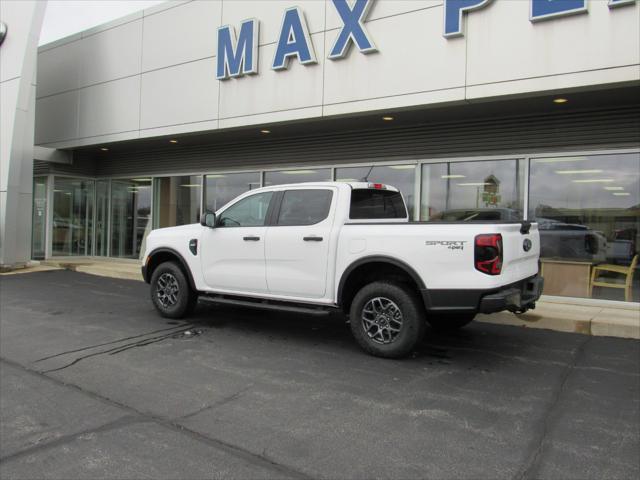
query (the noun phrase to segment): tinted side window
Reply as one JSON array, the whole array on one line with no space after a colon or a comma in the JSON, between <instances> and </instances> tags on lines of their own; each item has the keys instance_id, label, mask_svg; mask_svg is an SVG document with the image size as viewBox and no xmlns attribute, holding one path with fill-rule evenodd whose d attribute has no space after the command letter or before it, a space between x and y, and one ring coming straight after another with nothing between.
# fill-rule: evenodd
<instances>
[{"instance_id":1,"label":"tinted side window","mask_svg":"<svg viewBox=\"0 0 640 480\"><path fill-rule=\"evenodd\" d=\"M318 223L327 218L330 209L333 192L329 190L288 190L284 194L278 218L277 225L281 226L308 225L312 225Z\"/></svg>"},{"instance_id":2,"label":"tinted side window","mask_svg":"<svg viewBox=\"0 0 640 480\"><path fill-rule=\"evenodd\" d=\"M388 190L360 189L354 189L351 195L350 219L379 219L404 218L408 215L402 198L401 193Z\"/></svg>"},{"instance_id":3,"label":"tinted side window","mask_svg":"<svg viewBox=\"0 0 640 480\"><path fill-rule=\"evenodd\" d=\"M267 212L273 192L266 192L264 193L256 194L241 200L236 203L222 212L218 224L219 227L247 227L264 226Z\"/></svg>"}]
</instances>

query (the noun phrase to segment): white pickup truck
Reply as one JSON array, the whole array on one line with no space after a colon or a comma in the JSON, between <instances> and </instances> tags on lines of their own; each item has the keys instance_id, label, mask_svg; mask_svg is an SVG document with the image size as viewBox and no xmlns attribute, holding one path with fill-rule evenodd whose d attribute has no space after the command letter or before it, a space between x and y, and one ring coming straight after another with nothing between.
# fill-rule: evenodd
<instances>
[{"instance_id":1,"label":"white pickup truck","mask_svg":"<svg viewBox=\"0 0 640 480\"><path fill-rule=\"evenodd\" d=\"M245 306L318 314L340 309L349 316L351 329L359 345L370 354L385 357L399 357L410 353L425 333L427 321L434 329L454 329L470 323L478 312L488 313L506 310L521 312L534 307L542 288L542 279L538 276L539 240L537 225L526 222L409 222L405 203L400 192L394 187L377 183L357 182L351 183L321 182L264 187L241 195L214 213L203 213L201 223L155 230L147 237L142 273L145 281L151 284L151 300L162 316L178 319L190 313L199 299Z\"/></svg>"}]
</instances>

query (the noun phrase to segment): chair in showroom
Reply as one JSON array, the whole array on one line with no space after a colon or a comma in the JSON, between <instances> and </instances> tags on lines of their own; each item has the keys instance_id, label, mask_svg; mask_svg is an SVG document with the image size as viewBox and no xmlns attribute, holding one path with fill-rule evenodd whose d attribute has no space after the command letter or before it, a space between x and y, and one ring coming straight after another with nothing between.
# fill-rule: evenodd
<instances>
[{"instance_id":1,"label":"chair in showroom","mask_svg":"<svg viewBox=\"0 0 640 480\"><path fill-rule=\"evenodd\" d=\"M625 292L625 301L631 301L631 288L634 274L638 261L639 254L635 254L629 266L622 266L610 264L603 264L594 266L591 274L590 289L590 297L592 297L594 286L610 288L624 288ZM617 276L613 278L609 277L599 278L600 273L613 273L625 276L623 277Z\"/></svg>"}]
</instances>

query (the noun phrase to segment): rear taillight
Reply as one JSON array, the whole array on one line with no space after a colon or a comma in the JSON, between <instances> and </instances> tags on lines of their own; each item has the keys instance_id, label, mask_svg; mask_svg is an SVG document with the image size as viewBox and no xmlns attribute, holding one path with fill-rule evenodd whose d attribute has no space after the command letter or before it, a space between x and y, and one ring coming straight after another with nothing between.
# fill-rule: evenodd
<instances>
[{"instance_id":1,"label":"rear taillight","mask_svg":"<svg viewBox=\"0 0 640 480\"><path fill-rule=\"evenodd\" d=\"M474 260L476 269L481 272L490 275L498 275L501 273L503 260L503 246L501 234L483 234L475 237L475 255Z\"/></svg>"}]
</instances>

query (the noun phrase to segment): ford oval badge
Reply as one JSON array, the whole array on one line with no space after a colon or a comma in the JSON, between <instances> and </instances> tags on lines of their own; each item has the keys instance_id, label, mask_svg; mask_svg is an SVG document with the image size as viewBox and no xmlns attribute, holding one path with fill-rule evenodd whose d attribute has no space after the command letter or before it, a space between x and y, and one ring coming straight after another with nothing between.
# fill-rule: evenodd
<instances>
[{"instance_id":1,"label":"ford oval badge","mask_svg":"<svg viewBox=\"0 0 640 480\"><path fill-rule=\"evenodd\" d=\"M530 239L525 239L523 243L523 248L525 252L529 252L532 247L532 243Z\"/></svg>"}]
</instances>

